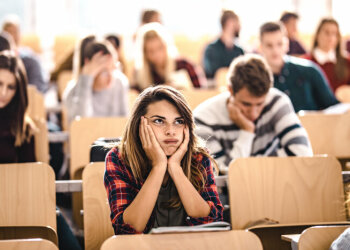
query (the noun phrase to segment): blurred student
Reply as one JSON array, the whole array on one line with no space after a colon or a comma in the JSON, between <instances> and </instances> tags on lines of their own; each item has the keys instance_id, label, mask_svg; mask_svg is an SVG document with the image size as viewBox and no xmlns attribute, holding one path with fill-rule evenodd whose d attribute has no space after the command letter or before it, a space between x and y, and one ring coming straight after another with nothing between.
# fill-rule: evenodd
<instances>
[{"instance_id":1,"label":"blurred student","mask_svg":"<svg viewBox=\"0 0 350 250\"><path fill-rule=\"evenodd\" d=\"M339 103L330 89L329 84L325 76L319 67L314 63L308 60L286 55L288 44L288 40L282 25L276 22L267 22L260 27L260 50L272 70L274 79L274 87L285 93L291 100L294 108L296 112L303 110L322 110Z\"/></svg>"},{"instance_id":2,"label":"blurred student","mask_svg":"<svg viewBox=\"0 0 350 250\"><path fill-rule=\"evenodd\" d=\"M180 92L168 86L148 87L142 92L136 101L133 111L120 143L109 152L106 158L106 169L104 181L111 211L111 219L115 234L124 234L147 233L153 228L171 226L190 226L209 223L222 220L223 207L219 198L213 172L214 162L205 149L201 147L198 139L194 133L194 124L191 110Z\"/></svg>"},{"instance_id":3,"label":"blurred student","mask_svg":"<svg viewBox=\"0 0 350 250\"><path fill-rule=\"evenodd\" d=\"M289 40L289 48L287 54L297 56L303 55L307 53L305 49L302 45L298 40L298 21L299 17L296 13L290 12L284 12L281 16L280 21L283 23L287 33L287 36Z\"/></svg>"},{"instance_id":4,"label":"blurred student","mask_svg":"<svg viewBox=\"0 0 350 250\"><path fill-rule=\"evenodd\" d=\"M207 78L214 78L216 72L219 68L228 67L234 58L244 54L244 50L235 43L235 39L239 36L240 26L239 18L234 12L229 10L224 10L221 17L221 22L222 32L219 38L208 45L204 53L204 67L205 73Z\"/></svg>"},{"instance_id":5,"label":"blurred student","mask_svg":"<svg viewBox=\"0 0 350 250\"><path fill-rule=\"evenodd\" d=\"M70 82L64 92L63 97L63 102L67 110L68 118L70 122L77 116L85 117L100 116L126 116L128 112L128 80L124 74L117 68L117 55L112 45L107 41L99 42L93 39L84 39L81 44L84 49L79 49L75 67L75 79Z\"/></svg>"},{"instance_id":6,"label":"blurred student","mask_svg":"<svg viewBox=\"0 0 350 250\"><path fill-rule=\"evenodd\" d=\"M32 120L25 114L28 106L27 85L27 81L24 68L21 61L17 58L13 52L7 50L0 52L0 136L0 163L12 163L35 162L34 137L33 135L36 129L36 128Z\"/></svg>"},{"instance_id":7,"label":"blurred student","mask_svg":"<svg viewBox=\"0 0 350 250\"><path fill-rule=\"evenodd\" d=\"M38 58L32 50L28 48L20 47L20 42L21 36L20 31L19 18L14 15L8 15L4 20L2 26L2 30L7 32L13 37L14 43L16 47L15 49L18 53L24 65L28 79L28 83L36 86L39 91L44 92L48 89L48 83L49 82L45 81L42 67Z\"/></svg>"},{"instance_id":8,"label":"blurred student","mask_svg":"<svg viewBox=\"0 0 350 250\"><path fill-rule=\"evenodd\" d=\"M312 156L312 151L311 146L306 132L295 113L289 98L282 92L272 87L273 80L272 73L266 62L261 56L246 54L235 59L231 64L228 71L229 91L223 93L209 99L198 106L194 111L194 116L197 127L196 131L198 136L207 141L207 146L211 154L217 162L219 166L221 174L227 174L229 165L232 160L243 157L266 156Z\"/></svg>"},{"instance_id":9,"label":"blurred student","mask_svg":"<svg viewBox=\"0 0 350 250\"><path fill-rule=\"evenodd\" d=\"M142 90L150 86L162 84L167 84L177 88L191 88L189 87L199 88L206 84L206 79L200 67L197 67L184 58L179 57L177 54L177 50L170 35L160 23L150 23L142 26L137 34L135 60L135 86L138 90Z\"/></svg>"},{"instance_id":10,"label":"blurred student","mask_svg":"<svg viewBox=\"0 0 350 250\"><path fill-rule=\"evenodd\" d=\"M306 58L310 59L316 63L322 68L326 75L330 83L331 88L335 92L338 87L342 85L350 85L350 58L342 51L341 42L341 35L338 24L336 20L332 18L325 18L320 21L315 33L311 54Z\"/></svg>"}]
</instances>

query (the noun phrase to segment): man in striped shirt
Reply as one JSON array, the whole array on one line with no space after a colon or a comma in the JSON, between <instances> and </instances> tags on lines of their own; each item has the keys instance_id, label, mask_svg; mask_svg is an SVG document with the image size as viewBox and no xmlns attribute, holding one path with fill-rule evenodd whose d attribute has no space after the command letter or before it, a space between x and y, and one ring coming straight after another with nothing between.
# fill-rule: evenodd
<instances>
[{"instance_id":1,"label":"man in striped shirt","mask_svg":"<svg viewBox=\"0 0 350 250\"><path fill-rule=\"evenodd\" d=\"M227 174L229 164L233 159L241 157L260 156L312 156L312 151L311 146L306 132L295 113L289 97L280 91L272 87L273 78L272 73L264 59L261 56L248 54L237 58L231 63L228 73L229 87L229 91L218 95L200 104L194 111L194 115L197 126L197 134L207 141L207 147L218 163L221 174Z\"/></svg>"}]
</instances>

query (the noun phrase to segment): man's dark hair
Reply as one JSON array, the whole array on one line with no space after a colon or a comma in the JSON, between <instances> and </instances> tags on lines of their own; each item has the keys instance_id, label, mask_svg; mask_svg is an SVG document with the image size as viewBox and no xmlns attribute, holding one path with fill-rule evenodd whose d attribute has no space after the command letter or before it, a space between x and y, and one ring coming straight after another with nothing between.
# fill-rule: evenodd
<instances>
[{"instance_id":1,"label":"man's dark hair","mask_svg":"<svg viewBox=\"0 0 350 250\"><path fill-rule=\"evenodd\" d=\"M245 54L247 55L240 56L234 59L229 68L228 75L228 79L231 85L234 94L240 91L244 87L253 95L257 97L261 97L267 93L272 85L273 80L272 73L267 63L264 58L259 55L253 54Z\"/></svg>"},{"instance_id":2,"label":"man's dark hair","mask_svg":"<svg viewBox=\"0 0 350 250\"><path fill-rule=\"evenodd\" d=\"M266 22L268 23L264 23L260 28L260 40L265 33L269 33L273 32L280 31L284 33L285 33L284 27L281 23L277 22Z\"/></svg>"},{"instance_id":3,"label":"man's dark hair","mask_svg":"<svg viewBox=\"0 0 350 250\"><path fill-rule=\"evenodd\" d=\"M223 11L220 21L222 29L225 27L226 23L229 19L238 19L238 17L233 11L229 10L224 10L226 11Z\"/></svg>"},{"instance_id":4,"label":"man's dark hair","mask_svg":"<svg viewBox=\"0 0 350 250\"><path fill-rule=\"evenodd\" d=\"M280 18L280 21L284 23L286 23L291 19L298 19L299 17L296 13L292 12L283 12Z\"/></svg>"}]
</instances>

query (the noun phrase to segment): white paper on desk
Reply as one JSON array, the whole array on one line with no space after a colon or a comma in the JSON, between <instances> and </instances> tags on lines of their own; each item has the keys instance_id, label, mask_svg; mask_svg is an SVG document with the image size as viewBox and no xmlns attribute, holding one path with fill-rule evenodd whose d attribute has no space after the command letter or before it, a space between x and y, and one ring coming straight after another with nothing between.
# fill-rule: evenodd
<instances>
[{"instance_id":1,"label":"white paper on desk","mask_svg":"<svg viewBox=\"0 0 350 250\"><path fill-rule=\"evenodd\" d=\"M187 232L196 232L217 231L226 231L231 230L231 224L227 222L221 221L219 222L215 222L204 224L192 226L184 226L164 227L160 227L151 229L150 234L174 233Z\"/></svg>"},{"instance_id":2,"label":"white paper on desk","mask_svg":"<svg viewBox=\"0 0 350 250\"><path fill-rule=\"evenodd\" d=\"M340 103L329 107L328 108L323 110L322 112L326 114L342 114L348 112L350 109L350 103Z\"/></svg>"}]
</instances>

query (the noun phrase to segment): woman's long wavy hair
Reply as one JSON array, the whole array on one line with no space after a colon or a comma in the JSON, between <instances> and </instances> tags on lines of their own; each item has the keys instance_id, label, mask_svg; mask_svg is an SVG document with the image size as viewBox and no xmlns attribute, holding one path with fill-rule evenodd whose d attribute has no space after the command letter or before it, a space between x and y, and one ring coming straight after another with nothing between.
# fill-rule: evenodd
<instances>
[{"instance_id":1,"label":"woman's long wavy hair","mask_svg":"<svg viewBox=\"0 0 350 250\"><path fill-rule=\"evenodd\" d=\"M151 162L147 157L142 145L139 134L139 128L142 115L143 116L147 113L147 109L150 104L160 101L165 100L175 106L181 116L184 120L185 124L189 129L189 138L188 149L181 162L181 166L185 174L197 191L199 191L205 186L206 172L200 161L199 163L194 156L197 154L201 154L209 158L217 169L215 162L205 149L200 145L201 141L194 133L194 122L191 110L183 96L180 92L171 87L165 86L158 86L156 87L149 87L142 92L136 100L132 112L132 114L128 122L122 138L121 142L118 146L125 164L129 166L136 181L140 182L144 182L152 168ZM168 202L167 207L180 207L181 205L179 195Z\"/></svg>"},{"instance_id":2,"label":"woman's long wavy hair","mask_svg":"<svg viewBox=\"0 0 350 250\"><path fill-rule=\"evenodd\" d=\"M15 146L19 146L23 143L25 139L28 139L28 134L26 128L26 113L28 105L27 86L27 79L25 69L23 64L21 60L11 51L6 50L0 53L0 69L8 70L14 75L16 83L16 91L14 96L7 106L3 108L8 112L11 128L11 132L15 138Z\"/></svg>"},{"instance_id":3,"label":"woman's long wavy hair","mask_svg":"<svg viewBox=\"0 0 350 250\"><path fill-rule=\"evenodd\" d=\"M321 30L325 24L332 24L336 25L337 29L337 35L338 41L335 49L337 62L336 61L335 67L335 71L336 79L341 80L346 79L349 75L350 73L347 66L347 61L345 57L343 56L341 44L341 39L342 39L338 22L335 19L331 18L323 18L320 22L316 30L316 32L314 38L312 49L313 52L315 50L314 49L318 47L318 37Z\"/></svg>"},{"instance_id":4,"label":"woman's long wavy hair","mask_svg":"<svg viewBox=\"0 0 350 250\"><path fill-rule=\"evenodd\" d=\"M151 74L152 66L145 56L145 44L149 41L153 39L158 38L164 45L166 49L167 54L167 58L165 68L165 81L168 82L170 81L170 74L175 71L175 58L177 57L178 53L177 49L171 36L167 31L161 24L157 23L148 23L141 27L137 34L135 45L136 47L134 67L135 65L135 81L138 88L142 90L150 86L153 86L154 82Z\"/></svg>"}]
</instances>

